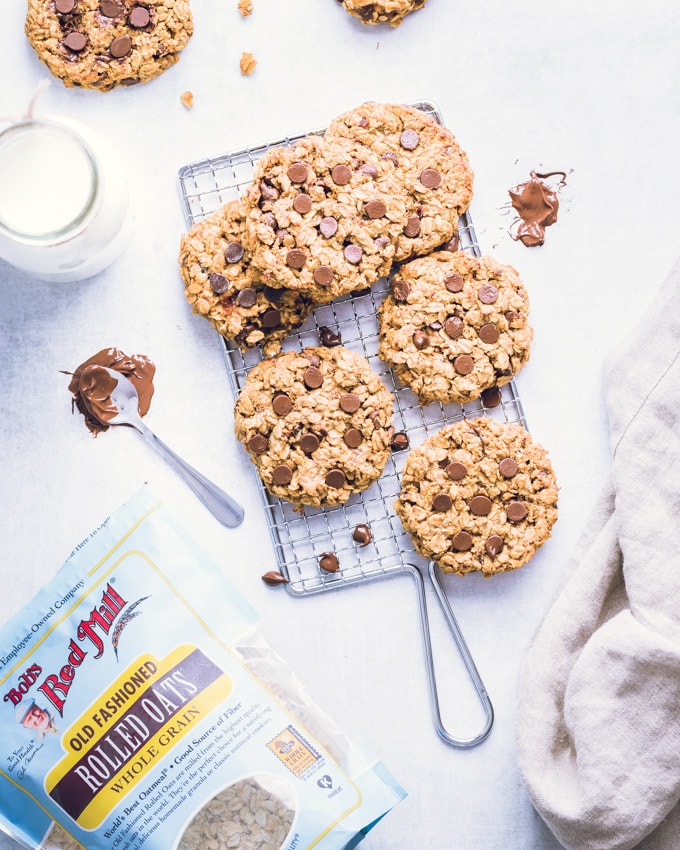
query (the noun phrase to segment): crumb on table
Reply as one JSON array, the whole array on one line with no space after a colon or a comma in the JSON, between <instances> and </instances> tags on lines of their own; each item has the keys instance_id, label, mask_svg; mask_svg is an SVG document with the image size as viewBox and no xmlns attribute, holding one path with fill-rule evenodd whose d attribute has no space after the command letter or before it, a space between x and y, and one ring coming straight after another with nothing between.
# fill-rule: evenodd
<instances>
[{"instance_id":1,"label":"crumb on table","mask_svg":"<svg viewBox=\"0 0 680 850\"><path fill-rule=\"evenodd\" d=\"M194 104L194 96L192 92L187 90L181 94L180 99L182 103L187 109L191 109Z\"/></svg>"},{"instance_id":2,"label":"crumb on table","mask_svg":"<svg viewBox=\"0 0 680 850\"><path fill-rule=\"evenodd\" d=\"M246 17L252 13L253 9L253 5L252 0L238 0L238 9L242 17Z\"/></svg>"},{"instance_id":3,"label":"crumb on table","mask_svg":"<svg viewBox=\"0 0 680 850\"><path fill-rule=\"evenodd\" d=\"M252 53L243 51L240 61L241 75L249 75L253 73L257 64L257 61Z\"/></svg>"}]
</instances>

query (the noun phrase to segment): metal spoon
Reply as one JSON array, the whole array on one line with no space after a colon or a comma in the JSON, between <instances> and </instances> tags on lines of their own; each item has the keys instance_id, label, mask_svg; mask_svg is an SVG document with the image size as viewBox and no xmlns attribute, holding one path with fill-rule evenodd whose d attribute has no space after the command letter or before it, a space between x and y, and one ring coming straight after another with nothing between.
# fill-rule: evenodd
<instances>
[{"instance_id":1,"label":"metal spoon","mask_svg":"<svg viewBox=\"0 0 680 850\"><path fill-rule=\"evenodd\" d=\"M182 459L154 434L142 420L139 411L139 398L135 386L127 377L112 369L102 367L117 383L110 393L110 398L118 413L105 421L110 425L128 425L139 431L164 457L217 519L225 526L236 527L241 523L244 517L244 509L225 492Z\"/></svg>"}]
</instances>

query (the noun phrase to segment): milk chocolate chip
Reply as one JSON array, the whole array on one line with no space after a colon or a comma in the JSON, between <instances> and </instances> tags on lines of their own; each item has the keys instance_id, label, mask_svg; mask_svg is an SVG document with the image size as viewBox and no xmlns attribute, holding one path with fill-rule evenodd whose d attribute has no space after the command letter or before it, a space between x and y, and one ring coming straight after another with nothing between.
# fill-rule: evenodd
<instances>
[{"instance_id":1,"label":"milk chocolate chip","mask_svg":"<svg viewBox=\"0 0 680 850\"><path fill-rule=\"evenodd\" d=\"M489 408L493 408L497 407L501 404L502 398L501 390L499 388L494 386L483 391L481 395L482 401L485 407Z\"/></svg>"},{"instance_id":2,"label":"milk chocolate chip","mask_svg":"<svg viewBox=\"0 0 680 850\"><path fill-rule=\"evenodd\" d=\"M109 51L112 57L119 59L124 57L129 54L132 48L132 41L129 35L124 35L113 40L109 47Z\"/></svg>"},{"instance_id":3,"label":"milk chocolate chip","mask_svg":"<svg viewBox=\"0 0 680 850\"><path fill-rule=\"evenodd\" d=\"M507 479L513 478L517 473L519 469L519 464L512 458L508 457L502 459L499 463L499 470L502 476Z\"/></svg>"},{"instance_id":4,"label":"milk chocolate chip","mask_svg":"<svg viewBox=\"0 0 680 850\"><path fill-rule=\"evenodd\" d=\"M419 145L419 137L417 132L412 129L406 129L400 135L400 146L406 150L413 150Z\"/></svg>"},{"instance_id":5,"label":"milk chocolate chip","mask_svg":"<svg viewBox=\"0 0 680 850\"><path fill-rule=\"evenodd\" d=\"M390 446L393 451L401 451L409 448L410 443L408 435L402 431L398 431L393 434L390 444Z\"/></svg>"},{"instance_id":6,"label":"milk chocolate chip","mask_svg":"<svg viewBox=\"0 0 680 850\"><path fill-rule=\"evenodd\" d=\"M361 407L361 400L355 393L347 393L340 397L340 406L343 411L349 414L355 413Z\"/></svg>"},{"instance_id":7,"label":"milk chocolate chip","mask_svg":"<svg viewBox=\"0 0 680 850\"><path fill-rule=\"evenodd\" d=\"M275 308L270 308L262 315L261 320L262 327L266 329L272 329L278 327L281 323L281 312Z\"/></svg>"},{"instance_id":8,"label":"milk chocolate chip","mask_svg":"<svg viewBox=\"0 0 680 850\"><path fill-rule=\"evenodd\" d=\"M227 244L225 251L225 258L228 264L232 264L240 261L244 255L244 248L240 242L232 241Z\"/></svg>"},{"instance_id":9,"label":"milk chocolate chip","mask_svg":"<svg viewBox=\"0 0 680 850\"><path fill-rule=\"evenodd\" d=\"M303 380L307 389L316 389L322 386L324 380L322 372L314 366L310 366L305 371Z\"/></svg>"},{"instance_id":10,"label":"milk chocolate chip","mask_svg":"<svg viewBox=\"0 0 680 850\"><path fill-rule=\"evenodd\" d=\"M491 510L492 504L491 500L486 495L476 495L469 501L469 507L472 513L478 516L487 516Z\"/></svg>"},{"instance_id":11,"label":"milk chocolate chip","mask_svg":"<svg viewBox=\"0 0 680 850\"><path fill-rule=\"evenodd\" d=\"M412 337L413 343L417 350L423 350L427 348L430 343L428 334L422 330L418 330L414 332Z\"/></svg>"},{"instance_id":12,"label":"milk chocolate chip","mask_svg":"<svg viewBox=\"0 0 680 850\"><path fill-rule=\"evenodd\" d=\"M263 434L255 434L248 440L248 448L256 454L262 454L268 449L268 440Z\"/></svg>"},{"instance_id":13,"label":"milk chocolate chip","mask_svg":"<svg viewBox=\"0 0 680 850\"><path fill-rule=\"evenodd\" d=\"M322 345L329 348L338 346L342 344L342 341L340 332L333 331L330 327L322 326L319 330L319 338Z\"/></svg>"},{"instance_id":14,"label":"milk chocolate chip","mask_svg":"<svg viewBox=\"0 0 680 850\"><path fill-rule=\"evenodd\" d=\"M486 552L492 557L494 557L500 553L504 546L504 539L498 535L490 535L487 539L485 545Z\"/></svg>"},{"instance_id":15,"label":"milk chocolate chip","mask_svg":"<svg viewBox=\"0 0 680 850\"><path fill-rule=\"evenodd\" d=\"M466 467L462 463L455 461L446 464L445 471L449 478L453 480L460 480L464 478L467 472Z\"/></svg>"},{"instance_id":16,"label":"milk chocolate chip","mask_svg":"<svg viewBox=\"0 0 680 850\"><path fill-rule=\"evenodd\" d=\"M474 370L474 363L473 359L470 355L462 354L455 358L453 365L456 372L461 375L468 375Z\"/></svg>"},{"instance_id":17,"label":"milk chocolate chip","mask_svg":"<svg viewBox=\"0 0 680 850\"><path fill-rule=\"evenodd\" d=\"M363 435L357 428L350 428L345 431L343 438L346 445L351 448L357 448L363 441Z\"/></svg>"},{"instance_id":18,"label":"milk chocolate chip","mask_svg":"<svg viewBox=\"0 0 680 850\"><path fill-rule=\"evenodd\" d=\"M71 51L78 53L85 49L88 43L87 37L82 33L76 31L72 31L63 39L62 44Z\"/></svg>"},{"instance_id":19,"label":"milk chocolate chip","mask_svg":"<svg viewBox=\"0 0 680 850\"><path fill-rule=\"evenodd\" d=\"M322 219L319 225L319 231L324 238L331 238L337 232L338 226L337 220L334 218L329 216Z\"/></svg>"},{"instance_id":20,"label":"milk chocolate chip","mask_svg":"<svg viewBox=\"0 0 680 850\"><path fill-rule=\"evenodd\" d=\"M217 273L211 273L209 277L209 283L212 290L216 295L223 295L229 289L229 282L224 275Z\"/></svg>"},{"instance_id":21,"label":"milk chocolate chip","mask_svg":"<svg viewBox=\"0 0 680 850\"><path fill-rule=\"evenodd\" d=\"M332 573L338 572L339 568L339 562L337 557L334 553L326 552L321 554L319 561L319 567L324 571Z\"/></svg>"},{"instance_id":22,"label":"milk chocolate chip","mask_svg":"<svg viewBox=\"0 0 680 850\"><path fill-rule=\"evenodd\" d=\"M332 169L331 176L336 185L345 185L349 183L351 179L351 171L349 167L345 165L337 165Z\"/></svg>"},{"instance_id":23,"label":"milk chocolate chip","mask_svg":"<svg viewBox=\"0 0 680 850\"><path fill-rule=\"evenodd\" d=\"M332 469L327 474L324 479L327 486L336 489L342 488L346 481L346 477L343 471L339 469Z\"/></svg>"},{"instance_id":24,"label":"milk chocolate chip","mask_svg":"<svg viewBox=\"0 0 680 850\"><path fill-rule=\"evenodd\" d=\"M236 300L241 307L248 308L253 306L257 300L257 294L254 289L247 287L239 292Z\"/></svg>"},{"instance_id":25,"label":"milk chocolate chip","mask_svg":"<svg viewBox=\"0 0 680 850\"><path fill-rule=\"evenodd\" d=\"M507 506L506 511L507 519L514 523L522 522L527 515L527 509L524 503L520 501L513 501Z\"/></svg>"},{"instance_id":26,"label":"milk chocolate chip","mask_svg":"<svg viewBox=\"0 0 680 850\"><path fill-rule=\"evenodd\" d=\"M439 493L434 498L432 504L433 509L438 512L447 512L452 506L452 499L447 493Z\"/></svg>"},{"instance_id":27,"label":"milk chocolate chip","mask_svg":"<svg viewBox=\"0 0 680 850\"><path fill-rule=\"evenodd\" d=\"M397 302L402 303L407 301L410 290L410 286L406 280L400 278L396 278L392 280L391 288L393 297Z\"/></svg>"},{"instance_id":28,"label":"milk chocolate chip","mask_svg":"<svg viewBox=\"0 0 680 850\"><path fill-rule=\"evenodd\" d=\"M351 244L344 247L344 255L347 261L353 264L359 264L361 260L363 255L363 251L361 247L357 245Z\"/></svg>"},{"instance_id":29,"label":"milk chocolate chip","mask_svg":"<svg viewBox=\"0 0 680 850\"><path fill-rule=\"evenodd\" d=\"M278 393L273 397L272 405L274 412L281 417L286 416L292 409L293 405L292 401L288 395L284 393Z\"/></svg>"},{"instance_id":30,"label":"milk chocolate chip","mask_svg":"<svg viewBox=\"0 0 680 850\"><path fill-rule=\"evenodd\" d=\"M355 527L353 534L353 540L358 543L362 547L364 547L370 543L372 539L372 534L370 528L365 524L360 524Z\"/></svg>"},{"instance_id":31,"label":"milk chocolate chip","mask_svg":"<svg viewBox=\"0 0 680 850\"><path fill-rule=\"evenodd\" d=\"M498 296L498 289L492 284L487 283L481 286L478 291L478 296L482 303L491 304L497 300Z\"/></svg>"},{"instance_id":32,"label":"milk chocolate chip","mask_svg":"<svg viewBox=\"0 0 680 850\"><path fill-rule=\"evenodd\" d=\"M300 447L304 453L310 455L319 448L320 442L318 438L315 434L309 432L302 435L299 441Z\"/></svg>"},{"instance_id":33,"label":"milk chocolate chip","mask_svg":"<svg viewBox=\"0 0 680 850\"><path fill-rule=\"evenodd\" d=\"M492 323L486 323L480 327L478 333L479 337L484 343L491 344L495 343L499 340L500 333L497 326Z\"/></svg>"},{"instance_id":34,"label":"milk chocolate chip","mask_svg":"<svg viewBox=\"0 0 680 850\"><path fill-rule=\"evenodd\" d=\"M464 287L464 278L459 274L454 272L450 274L444 279L444 283L447 290L453 293L461 292Z\"/></svg>"},{"instance_id":35,"label":"milk chocolate chip","mask_svg":"<svg viewBox=\"0 0 680 850\"><path fill-rule=\"evenodd\" d=\"M143 29L150 23L150 11L144 6L137 5L132 7L128 16L128 22L131 27L135 29Z\"/></svg>"},{"instance_id":36,"label":"milk chocolate chip","mask_svg":"<svg viewBox=\"0 0 680 850\"><path fill-rule=\"evenodd\" d=\"M472 537L468 532L460 531L454 537L452 541L452 546L455 551L466 551L470 549L472 545Z\"/></svg>"},{"instance_id":37,"label":"milk chocolate chip","mask_svg":"<svg viewBox=\"0 0 680 850\"><path fill-rule=\"evenodd\" d=\"M332 269L324 264L316 268L313 274L314 281L320 286L325 287L329 286L333 281L334 275Z\"/></svg>"},{"instance_id":38,"label":"milk chocolate chip","mask_svg":"<svg viewBox=\"0 0 680 850\"><path fill-rule=\"evenodd\" d=\"M449 316L444 323L444 330L450 338L454 339L460 336L463 331L463 320L456 316Z\"/></svg>"},{"instance_id":39,"label":"milk chocolate chip","mask_svg":"<svg viewBox=\"0 0 680 850\"><path fill-rule=\"evenodd\" d=\"M286 258L287 265L291 268L299 270L303 268L307 260L307 256L303 250L296 248L289 251Z\"/></svg>"},{"instance_id":40,"label":"milk chocolate chip","mask_svg":"<svg viewBox=\"0 0 680 850\"><path fill-rule=\"evenodd\" d=\"M282 584L289 583L289 579L279 572L271 570L262 575L261 578L263 582L270 586L277 586Z\"/></svg>"},{"instance_id":41,"label":"milk chocolate chip","mask_svg":"<svg viewBox=\"0 0 680 850\"><path fill-rule=\"evenodd\" d=\"M425 188L432 189L439 187L441 180L440 174L436 170L428 168L421 173L419 179L421 183Z\"/></svg>"},{"instance_id":42,"label":"milk chocolate chip","mask_svg":"<svg viewBox=\"0 0 680 850\"><path fill-rule=\"evenodd\" d=\"M304 183L308 175L308 170L307 166L304 162L298 161L290 165L287 171L288 178L294 183Z\"/></svg>"},{"instance_id":43,"label":"milk chocolate chip","mask_svg":"<svg viewBox=\"0 0 680 850\"><path fill-rule=\"evenodd\" d=\"M287 465L282 464L274 468L272 475L273 481L276 485L284 486L290 483L292 479L292 471Z\"/></svg>"},{"instance_id":44,"label":"milk chocolate chip","mask_svg":"<svg viewBox=\"0 0 680 850\"><path fill-rule=\"evenodd\" d=\"M370 219L376 219L384 217L388 211L385 204L381 199L374 199L367 202L364 207L364 210Z\"/></svg>"},{"instance_id":45,"label":"milk chocolate chip","mask_svg":"<svg viewBox=\"0 0 680 850\"><path fill-rule=\"evenodd\" d=\"M99 7L101 14L105 16L105 17L114 18L123 13L123 9L122 4L116 1L118 0L101 0Z\"/></svg>"},{"instance_id":46,"label":"milk chocolate chip","mask_svg":"<svg viewBox=\"0 0 680 850\"><path fill-rule=\"evenodd\" d=\"M293 202L293 206L296 211L301 214L307 214L312 208L312 200L310 196L304 193L301 193L296 196Z\"/></svg>"},{"instance_id":47,"label":"milk chocolate chip","mask_svg":"<svg viewBox=\"0 0 680 850\"><path fill-rule=\"evenodd\" d=\"M420 234L421 226L421 221L418 215L414 215L409 217L405 226L404 231L405 235L410 238L415 238Z\"/></svg>"},{"instance_id":48,"label":"milk chocolate chip","mask_svg":"<svg viewBox=\"0 0 680 850\"><path fill-rule=\"evenodd\" d=\"M55 8L58 13L64 15L69 14L75 10L76 4L76 0L55 0Z\"/></svg>"}]
</instances>

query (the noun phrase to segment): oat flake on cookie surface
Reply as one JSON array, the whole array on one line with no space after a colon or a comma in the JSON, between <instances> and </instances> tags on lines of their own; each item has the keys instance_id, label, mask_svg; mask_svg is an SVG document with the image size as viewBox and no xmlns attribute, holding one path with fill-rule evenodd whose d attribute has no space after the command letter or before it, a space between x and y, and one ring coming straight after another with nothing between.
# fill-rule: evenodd
<instances>
[{"instance_id":1,"label":"oat flake on cookie surface","mask_svg":"<svg viewBox=\"0 0 680 850\"><path fill-rule=\"evenodd\" d=\"M24 31L41 61L68 87L79 87L107 91L118 85L130 85L151 80L176 63L193 33L193 20L188 0L156 0L142 3L135 0L29 0Z\"/></svg>"},{"instance_id":2,"label":"oat flake on cookie surface","mask_svg":"<svg viewBox=\"0 0 680 850\"><path fill-rule=\"evenodd\" d=\"M393 411L393 397L365 357L342 346L332 348L310 347L298 352L286 352L257 364L250 371L235 405L235 433L248 452L267 489L275 496L301 506L326 506L342 504L354 493L364 490L380 477L390 454Z\"/></svg>"},{"instance_id":3,"label":"oat flake on cookie surface","mask_svg":"<svg viewBox=\"0 0 680 850\"><path fill-rule=\"evenodd\" d=\"M464 252L439 251L401 266L392 279L391 290L379 308L380 341L378 355L392 367L400 381L414 392L422 405L434 401L463 404L478 398L486 389L507 384L528 361L533 332L528 322L529 302L527 291L514 268L489 258L477 258Z\"/></svg>"},{"instance_id":4,"label":"oat flake on cookie surface","mask_svg":"<svg viewBox=\"0 0 680 850\"><path fill-rule=\"evenodd\" d=\"M486 416L447 425L409 453L402 475L401 490L395 505L396 512L421 555L436 562L444 572L459 573L481 572L486 577L523 566L549 537L557 516L558 488L548 454L520 424L501 424Z\"/></svg>"},{"instance_id":5,"label":"oat flake on cookie surface","mask_svg":"<svg viewBox=\"0 0 680 850\"><path fill-rule=\"evenodd\" d=\"M407 15L424 7L426 0L339 0L344 8L352 15L358 18L362 23L374 25L383 23L387 23L394 27L399 25Z\"/></svg>"}]
</instances>

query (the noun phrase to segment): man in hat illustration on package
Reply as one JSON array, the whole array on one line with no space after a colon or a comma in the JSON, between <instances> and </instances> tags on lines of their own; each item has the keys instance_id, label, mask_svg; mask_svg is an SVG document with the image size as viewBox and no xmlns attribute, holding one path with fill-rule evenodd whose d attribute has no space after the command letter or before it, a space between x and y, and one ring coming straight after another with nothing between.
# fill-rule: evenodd
<instances>
[{"instance_id":1,"label":"man in hat illustration on package","mask_svg":"<svg viewBox=\"0 0 680 850\"><path fill-rule=\"evenodd\" d=\"M17 708L16 717L18 724L34 733L38 741L42 741L45 735L51 733L59 732L54 723L53 715L45 709L38 706L33 699L28 705L21 705Z\"/></svg>"}]
</instances>

